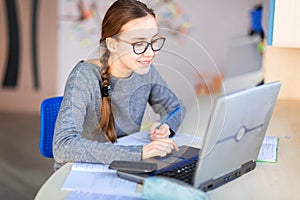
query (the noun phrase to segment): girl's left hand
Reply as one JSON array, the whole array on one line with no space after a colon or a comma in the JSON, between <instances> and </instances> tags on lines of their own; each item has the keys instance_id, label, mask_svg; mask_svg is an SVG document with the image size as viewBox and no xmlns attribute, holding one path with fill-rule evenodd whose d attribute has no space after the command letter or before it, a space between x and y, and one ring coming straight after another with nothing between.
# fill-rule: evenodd
<instances>
[{"instance_id":1,"label":"girl's left hand","mask_svg":"<svg viewBox=\"0 0 300 200\"><path fill-rule=\"evenodd\" d=\"M158 127L160 123L159 122L155 122L155 124L154 122L149 130L150 137L152 141L159 139L169 138L170 133L171 135L170 128L167 124L164 124L158 128L156 127Z\"/></svg>"}]
</instances>

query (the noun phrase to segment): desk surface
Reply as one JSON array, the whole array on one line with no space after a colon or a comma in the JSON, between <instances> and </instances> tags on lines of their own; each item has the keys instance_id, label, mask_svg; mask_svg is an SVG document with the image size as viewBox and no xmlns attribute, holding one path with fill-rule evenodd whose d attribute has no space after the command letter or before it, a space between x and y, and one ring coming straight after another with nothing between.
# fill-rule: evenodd
<instances>
[{"instance_id":1,"label":"desk surface","mask_svg":"<svg viewBox=\"0 0 300 200\"><path fill-rule=\"evenodd\" d=\"M275 135L280 138L279 142L278 159L278 163L257 163L256 169L249 173L244 175L238 179L227 184L208 193L212 200L225 199L269 199L278 200L285 199L294 200L299 199L300 195L300 123L300 119L299 115L300 111L300 100L279 100L276 105L267 133L267 135ZM48 199L50 193L53 199L64 199L71 193L67 191L61 191L60 189L71 168L72 164L66 164L52 175L44 184L40 189L36 196L35 200Z\"/></svg>"}]
</instances>

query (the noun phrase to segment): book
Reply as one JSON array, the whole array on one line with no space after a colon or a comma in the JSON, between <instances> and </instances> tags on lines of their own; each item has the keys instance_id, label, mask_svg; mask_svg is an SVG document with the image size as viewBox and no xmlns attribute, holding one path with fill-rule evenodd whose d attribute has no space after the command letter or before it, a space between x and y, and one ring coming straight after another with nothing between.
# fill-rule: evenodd
<instances>
[{"instance_id":1,"label":"book","mask_svg":"<svg viewBox=\"0 0 300 200\"><path fill-rule=\"evenodd\" d=\"M275 136L265 136L261 147L260 150L257 160L257 162L267 162L276 163L277 161L278 149L279 137Z\"/></svg>"}]
</instances>

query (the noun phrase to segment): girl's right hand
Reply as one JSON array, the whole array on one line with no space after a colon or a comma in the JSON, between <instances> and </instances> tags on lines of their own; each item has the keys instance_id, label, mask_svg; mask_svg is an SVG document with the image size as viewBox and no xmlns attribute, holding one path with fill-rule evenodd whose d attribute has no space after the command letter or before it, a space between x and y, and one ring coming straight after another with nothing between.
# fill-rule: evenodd
<instances>
[{"instance_id":1,"label":"girl's right hand","mask_svg":"<svg viewBox=\"0 0 300 200\"><path fill-rule=\"evenodd\" d=\"M170 128L167 124L165 124L161 125L158 129L157 127L161 124L159 122L155 122L150 128L148 132L149 132L151 140L153 141L157 139L169 138L170 133L171 135Z\"/></svg>"},{"instance_id":2,"label":"girl's right hand","mask_svg":"<svg viewBox=\"0 0 300 200\"><path fill-rule=\"evenodd\" d=\"M147 144L148 145L143 146L142 153L142 158L143 160L148 158L158 156L163 157L170 153L174 148L177 152L179 150L178 146L172 139L166 138L164 139L158 139Z\"/></svg>"}]
</instances>

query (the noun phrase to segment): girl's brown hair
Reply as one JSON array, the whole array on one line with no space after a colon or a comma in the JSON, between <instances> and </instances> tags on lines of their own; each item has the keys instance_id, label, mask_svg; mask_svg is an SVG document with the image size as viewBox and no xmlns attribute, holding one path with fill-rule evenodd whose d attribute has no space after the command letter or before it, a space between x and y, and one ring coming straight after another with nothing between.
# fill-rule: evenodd
<instances>
[{"instance_id":1,"label":"girl's brown hair","mask_svg":"<svg viewBox=\"0 0 300 200\"><path fill-rule=\"evenodd\" d=\"M100 57L100 61L102 69L102 83L101 87L102 99L101 116L99 124L106 138L108 138L111 142L115 142L117 138L116 129L114 118L111 105L111 99L109 95L110 84L109 81L110 78L108 60L110 53L106 45L106 38L115 36L116 34L120 33L122 26L132 20L150 15L155 16L153 10L149 8L143 3L139 1L133 0L118 0L112 4L106 13L102 22L102 27L100 43L102 50L102 56Z\"/></svg>"}]
</instances>

